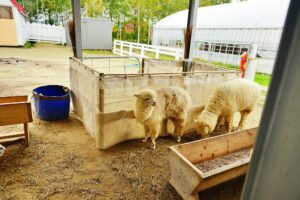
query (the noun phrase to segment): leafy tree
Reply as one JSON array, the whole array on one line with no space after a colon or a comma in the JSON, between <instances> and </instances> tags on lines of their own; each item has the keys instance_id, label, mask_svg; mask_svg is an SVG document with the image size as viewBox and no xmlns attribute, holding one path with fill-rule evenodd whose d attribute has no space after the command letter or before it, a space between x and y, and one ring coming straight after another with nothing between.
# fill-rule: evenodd
<instances>
[{"instance_id":1,"label":"leafy tree","mask_svg":"<svg viewBox=\"0 0 300 200\"><path fill-rule=\"evenodd\" d=\"M113 37L119 39L147 43L149 39L149 29L151 28L152 24L169 15L179 11L187 9L188 7L189 0L81 0L82 14L84 16L92 17L107 16L112 20L114 26L113 29ZM32 22L41 20L46 23L57 24L68 19L71 15L71 0L17 0L25 9L28 14L28 19ZM207 6L231 2L230 1L232 0L199 0L199 6ZM132 27L133 31L131 30L126 32L124 27Z\"/></svg>"},{"instance_id":2,"label":"leafy tree","mask_svg":"<svg viewBox=\"0 0 300 200\"><path fill-rule=\"evenodd\" d=\"M84 9L84 15L90 17L97 17L101 16L105 8L104 9L104 4L103 0L81 0L81 4Z\"/></svg>"}]
</instances>

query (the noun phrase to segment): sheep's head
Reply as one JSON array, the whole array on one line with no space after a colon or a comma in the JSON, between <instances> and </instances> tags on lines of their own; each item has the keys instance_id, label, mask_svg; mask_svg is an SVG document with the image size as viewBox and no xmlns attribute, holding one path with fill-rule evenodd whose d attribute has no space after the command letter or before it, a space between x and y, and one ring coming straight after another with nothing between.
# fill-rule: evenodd
<instances>
[{"instance_id":1,"label":"sheep's head","mask_svg":"<svg viewBox=\"0 0 300 200\"><path fill-rule=\"evenodd\" d=\"M199 135L200 134L202 136L206 135L213 131L216 125L218 116L214 114L204 110L199 116L198 119L194 119L194 121L196 124L196 129Z\"/></svg>"},{"instance_id":2,"label":"sheep's head","mask_svg":"<svg viewBox=\"0 0 300 200\"><path fill-rule=\"evenodd\" d=\"M2 156L4 154L5 148L4 146L0 145L0 156Z\"/></svg>"},{"instance_id":3,"label":"sheep's head","mask_svg":"<svg viewBox=\"0 0 300 200\"><path fill-rule=\"evenodd\" d=\"M139 94L136 94L135 97L137 97L137 101L140 103L143 108L152 107L156 106L157 104L157 96L155 92L153 90L149 89L144 89L139 92Z\"/></svg>"}]
</instances>

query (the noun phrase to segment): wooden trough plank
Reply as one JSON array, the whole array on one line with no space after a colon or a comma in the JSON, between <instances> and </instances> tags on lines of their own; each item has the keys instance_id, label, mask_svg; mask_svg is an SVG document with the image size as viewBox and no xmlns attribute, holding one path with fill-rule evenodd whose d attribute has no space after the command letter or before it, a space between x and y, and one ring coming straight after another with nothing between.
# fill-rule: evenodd
<instances>
[{"instance_id":1,"label":"wooden trough plank","mask_svg":"<svg viewBox=\"0 0 300 200\"><path fill-rule=\"evenodd\" d=\"M27 102L28 98L27 96L10 96L6 97L0 97L0 104L9 103L25 102Z\"/></svg>"},{"instance_id":2,"label":"wooden trough plank","mask_svg":"<svg viewBox=\"0 0 300 200\"><path fill-rule=\"evenodd\" d=\"M31 104L29 103L17 103L13 104L0 104L0 114L1 112L0 119L0 126L6 125L10 125L15 124L32 122Z\"/></svg>"},{"instance_id":3,"label":"wooden trough plank","mask_svg":"<svg viewBox=\"0 0 300 200\"><path fill-rule=\"evenodd\" d=\"M197 168L180 156L179 157L177 152L171 148L170 151L170 156L171 174L170 183L175 189L185 200L189 199L190 200L198 200L198 194L195 195L191 193L193 193L194 189L198 184L201 180L201 178L196 169ZM195 170L191 170L194 166ZM186 184L181 184L181 183L185 183Z\"/></svg>"},{"instance_id":4,"label":"wooden trough plank","mask_svg":"<svg viewBox=\"0 0 300 200\"><path fill-rule=\"evenodd\" d=\"M196 141L180 145L175 146L181 154L185 156L187 159L193 163L196 163L201 161L208 160L218 157L231 152L239 150L243 148L251 147L254 143L257 130L257 128L247 129L249 130L240 131L224 135L217 136L201 140L201 145L198 145L200 141Z\"/></svg>"},{"instance_id":5,"label":"wooden trough plank","mask_svg":"<svg viewBox=\"0 0 300 200\"><path fill-rule=\"evenodd\" d=\"M195 191L202 191L211 187L215 186L219 184L227 181L240 176L246 174L248 169L248 163L247 163L235 168L231 169L215 175L205 179L199 183L199 185L196 189Z\"/></svg>"}]
</instances>

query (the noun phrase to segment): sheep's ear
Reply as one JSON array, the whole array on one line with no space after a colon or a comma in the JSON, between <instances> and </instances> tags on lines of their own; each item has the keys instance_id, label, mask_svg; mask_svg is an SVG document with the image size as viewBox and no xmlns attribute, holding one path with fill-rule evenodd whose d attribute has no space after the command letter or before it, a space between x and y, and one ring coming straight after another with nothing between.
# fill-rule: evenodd
<instances>
[{"instance_id":1,"label":"sheep's ear","mask_svg":"<svg viewBox=\"0 0 300 200\"><path fill-rule=\"evenodd\" d=\"M138 98L141 96L137 94L133 95Z\"/></svg>"}]
</instances>

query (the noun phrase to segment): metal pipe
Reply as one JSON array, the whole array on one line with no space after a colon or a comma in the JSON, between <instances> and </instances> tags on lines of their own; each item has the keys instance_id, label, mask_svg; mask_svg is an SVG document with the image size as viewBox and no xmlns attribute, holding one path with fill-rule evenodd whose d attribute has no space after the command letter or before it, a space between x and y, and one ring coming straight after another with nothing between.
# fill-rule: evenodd
<instances>
[{"instance_id":1,"label":"metal pipe","mask_svg":"<svg viewBox=\"0 0 300 200\"><path fill-rule=\"evenodd\" d=\"M197 18L198 6L198 0L189 0L189 5L188 18L186 31L185 36L185 40L184 57L183 68L183 72L186 72L191 71L191 66L192 62L193 52L195 44L194 37L195 39L195 34Z\"/></svg>"},{"instance_id":2,"label":"metal pipe","mask_svg":"<svg viewBox=\"0 0 300 200\"><path fill-rule=\"evenodd\" d=\"M82 59L82 46L81 29L81 17L80 4L80 0L72 0L72 5L73 19L75 26L75 41L76 53L75 57Z\"/></svg>"}]
</instances>

